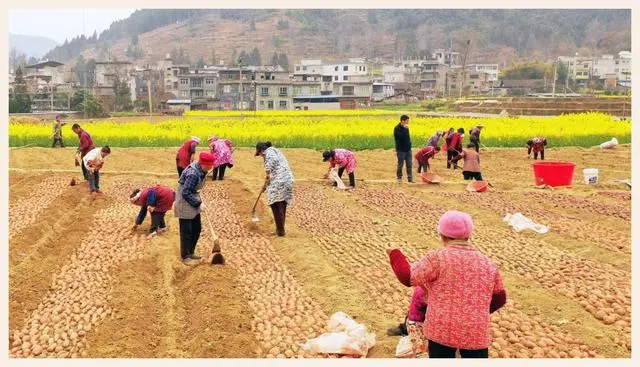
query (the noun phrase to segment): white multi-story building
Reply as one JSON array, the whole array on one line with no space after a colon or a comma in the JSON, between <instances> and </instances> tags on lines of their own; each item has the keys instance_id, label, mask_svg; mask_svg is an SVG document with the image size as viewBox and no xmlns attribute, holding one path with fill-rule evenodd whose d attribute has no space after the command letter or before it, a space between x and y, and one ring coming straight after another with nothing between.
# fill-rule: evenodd
<instances>
[{"instance_id":1,"label":"white multi-story building","mask_svg":"<svg viewBox=\"0 0 640 367\"><path fill-rule=\"evenodd\" d=\"M472 73L483 72L488 75L488 80L491 84L498 80L499 70L499 64L470 64L467 69Z\"/></svg>"},{"instance_id":2,"label":"white multi-story building","mask_svg":"<svg viewBox=\"0 0 640 367\"><path fill-rule=\"evenodd\" d=\"M385 83L405 83L405 69L403 65L398 66L394 65L383 65L383 74Z\"/></svg>"},{"instance_id":3,"label":"white multi-story building","mask_svg":"<svg viewBox=\"0 0 640 367\"><path fill-rule=\"evenodd\" d=\"M593 76L601 78L605 75L616 73L614 71L616 65L615 64L616 61L613 55L603 55L599 58L595 60L594 59L592 72Z\"/></svg>"},{"instance_id":4,"label":"white multi-story building","mask_svg":"<svg viewBox=\"0 0 640 367\"><path fill-rule=\"evenodd\" d=\"M334 82L344 82L349 81L349 76L365 76L370 75L370 71L364 59L362 58L353 58L348 60L348 62L331 64L326 64L322 66L323 68L322 75L327 76L331 76Z\"/></svg>"},{"instance_id":5,"label":"white multi-story building","mask_svg":"<svg viewBox=\"0 0 640 367\"><path fill-rule=\"evenodd\" d=\"M613 70L616 72L618 81L622 82L626 86L630 86L631 80L632 56L631 52L627 51L621 51L617 60L616 61L616 68Z\"/></svg>"}]
</instances>

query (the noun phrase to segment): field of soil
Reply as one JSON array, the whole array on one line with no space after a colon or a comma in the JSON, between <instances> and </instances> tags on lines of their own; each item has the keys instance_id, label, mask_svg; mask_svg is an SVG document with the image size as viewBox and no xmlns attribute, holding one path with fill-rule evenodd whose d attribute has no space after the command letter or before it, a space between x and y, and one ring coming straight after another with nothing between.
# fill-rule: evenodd
<instances>
[{"instance_id":1,"label":"field of soil","mask_svg":"<svg viewBox=\"0 0 640 367\"><path fill-rule=\"evenodd\" d=\"M376 333L376 343L367 357L393 357L398 338L387 336L386 330L404 320L412 290L399 284L389 267L385 248L400 247L413 262L441 244L435 229L439 216L449 208L470 212L477 226L471 243L500 266L508 296L508 304L492 316L491 358L524 357L592 357L631 358L631 191L614 180L631 178L631 147L622 146L610 151L576 148L556 148L546 151L548 160L567 160L576 163L573 188L534 189L531 163L524 149L490 149L482 152L483 177L493 185L487 193L467 193L460 171L447 171L442 156L435 159L432 166L445 180L439 185L395 183L395 153L391 151L358 151L357 188L349 192L336 191L320 178L327 168L319 152L304 149L284 150L296 178L295 199L288 211L286 238L275 237L271 212L263 199L258 207L259 224L250 223L250 210L264 179L262 161L248 149L239 149L234 155L235 164L223 182L208 180L204 188L203 234L196 250L204 262L192 268L180 262L178 222L171 211L167 215L168 232L147 240L148 218L136 233L130 232L139 208L127 203L132 189L160 182L176 188L175 149L114 148L101 174L102 194L92 199L85 184L69 186L71 178L81 181L81 171L73 165L74 149L23 148L10 150L9 271L9 353L11 357L287 357L317 357L300 349L299 343L324 333L329 316L341 310ZM502 221L505 214L519 212L550 228L550 233L515 232ZM223 266L209 265L214 236L219 238L227 263ZM600 184L590 186L583 184L583 168L599 168Z\"/></svg>"}]
</instances>

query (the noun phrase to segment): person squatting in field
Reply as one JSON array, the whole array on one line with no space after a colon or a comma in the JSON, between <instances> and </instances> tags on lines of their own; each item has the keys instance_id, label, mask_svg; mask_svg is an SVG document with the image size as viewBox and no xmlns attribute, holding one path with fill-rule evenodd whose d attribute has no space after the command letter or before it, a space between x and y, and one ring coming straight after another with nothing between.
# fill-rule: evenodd
<instances>
[{"instance_id":1,"label":"person squatting in field","mask_svg":"<svg viewBox=\"0 0 640 367\"><path fill-rule=\"evenodd\" d=\"M140 189L135 189L130 196L130 202L141 207L140 211L131 230L135 231L143 222L148 211L150 212L151 222L151 226L149 232L149 237L153 237L158 233L166 232L165 213L172 208L175 197L175 193L173 189L163 185L156 185L156 186Z\"/></svg>"},{"instance_id":2,"label":"person squatting in field","mask_svg":"<svg viewBox=\"0 0 640 367\"><path fill-rule=\"evenodd\" d=\"M452 168L451 161L452 159L460 154L462 150L463 142L464 130L463 128L459 128L456 133L450 134L447 138L447 168Z\"/></svg>"},{"instance_id":3,"label":"person squatting in field","mask_svg":"<svg viewBox=\"0 0 640 367\"><path fill-rule=\"evenodd\" d=\"M197 145L200 143L200 139L196 136L192 136L190 139L186 140L178 150L176 156L176 163L178 175L180 177L182 173L187 166L194 162L194 159Z\"/></svg>"},{"instance_id":4,"label":"person squatting in field","mask_svg":"<svg viewBox=\"0 0 640 367\"><path fill-rule=\"evenodd\" d=\"M539 153L542 161L544 158L544 150L547 145L547 141L545 137L538 136L534 138L527 141L528 151L527 156L530 160L532 150L534 154L534 160L537 160Z\"/></svg>"},{"instance_id":5,"label":"person squatting in field","mask_svg":"<svg viewBox=\"0 0 640 367\"><path fill-rule=\"evenodd\" d=\"M83 164L87 170L87 175L89 183L89 189L91 194L98 193L102 193L100 189L100 170L102 169L105 159L111 152L110 148L109 146L105 146L101 148L95 148L86 154L83 159Z\"/></svg>"},{"instance_id":6,"label":"person squatting in field","mask_svg":"<svg viewBox=\"0 0 640 367\"><path fill-rule=\"evenodd\" d=\"M468 149L463 150L463 152L451 160L451 164L457 167L457 161L464 158L464 163L462 168L462 172L464 180L470 180L474 179L478 181L482 181L482 178L480 164L480 153L474 150L475 144L470 142L467 146Z\"/></svg>"},{"instance_id":7,"label":"person squatting in field","mask_svg":"<svg viewBox=\"0 0 640 367\"><path fill-rule=\"evenodd\" d=\"M418 168L417 173L419 174L423 172L430 172L429 159L433 158L439 151L439 147L435 147L431 145L427 145L429 146L424 147L418 151L415 155L415 159L417 160L418 164Z\"/></svg>"},{"instance_id":8,"label":"person squatting in field","mask_svg":"<svg viewBox=\"0 0 640 367\"><path fill-rule=\"evenodd\" d=\"M180 252L183 262L187 265L194 265L202 258L194 254L201 232L201 211L204 207L200 193L203 187L207 173L211 170L214 164L214 156L206 151L199 154L199 160L191 163L183 170L178 182L178 188L174 208L175 215L179 218L180 240Z\"/></svg>"},{"instance_id":9,"label":"person squatting in field","mask_svg":"<svg viewBox=\"0 0 640 367\"><path fill-rule=\"evenodd\" d=\"M276 234L281 237L285 235L286 210L288 205L293 199L293 175L286 158L279 150L272 146L271 142L259 142L256 146L255 156L262 156L264 159L264 167L266 175L265 182L261 191L267 191L267 201L272 210L276 226Z\"/></svg>"},{"instance_id":10,"label":"person squatting in field","mask_svg":"<svg viewBox=\"0 0 640 367\"><path fill-rule=\"evenodd\" d=\"M333 150L323 152L323 162L329 161L329 168L327 172L323 177L326 179L333 168L337 166L339 167L338 173L338 177L342 178L342 176L345 170L347 171L349 178L349 185L351 188L355 188L355 180L356 158L354 153L345 149L335 149ZM337 182L334 182L333 186L337 186Z\"/></svg>"},{"instance_id":11,"label":"person squatting in field","mask_svg":"<svg viewBox=\"0 0 640 367\"><path fill-rule=\"evenodd\" d=\"M216 136L213 136L208 139L211 153L214 155L215 159L214 167L212 173L212 180L223 180L226 168L233 168L233 158L232 160L233 145L230 139L221 139Z\"/></svg>"},{"instance_id":12,"label":"person squatting in field","mask_svg":"<svg viewBox=\"0 0 640 367\"><path fill-rule=\"evenodd\" d=\"M398 335L408 335L411 342L413 353L418 356L426 351L426 341L423 330L427 308L427 295L425 291L422 287L414 287L414 290L406 317L404 323L399 324L397 328L392 328L387 331L387 335L391 336Z\"/></svg>"},{"instance_id":13,"label":"person squatting in field","mask_svg":"<svg viewBox=\"0 0 640 367\"><path fill-rule=\"evenodd\" d=\"M95 145L90 135L86 131L81 128L79 124L75 123L72 127L72 131L78 135L79 139L79 146L76 153L76 166L81 166L83 176L85 180L89 180L88 171L84 163L83 159L91 150L95 148Z\"/></svg>"},{"instance_id":14,"label":"person squatting in field","mask_svg":"<svg viewBox=\"0 0 640 367\"><path fill-rule=\"evenodd\" d=\"M462 358L488 358L488 348L491 343L490 314L496 311L506 304L506 294L498 267L486 256L477 251L469 242L474 227L471 217L466 213L455 211L448 211L441 216L437 228L444 248L429 252L419 261L410 265L402 252L398 249L387 249L392 268L399 281L407 287L423 287L426 291L428 304L424 326L424 334L427 340L429 358L454 358L458 349Z\"/></svg>"}]
</instances>

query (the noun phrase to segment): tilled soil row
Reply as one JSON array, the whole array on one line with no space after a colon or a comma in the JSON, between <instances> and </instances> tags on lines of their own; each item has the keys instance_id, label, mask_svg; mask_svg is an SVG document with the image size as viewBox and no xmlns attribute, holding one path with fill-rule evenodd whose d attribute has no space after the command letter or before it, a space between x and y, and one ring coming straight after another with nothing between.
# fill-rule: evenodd
<instances>
[{"instance_id":1,"label":"tilled soil row","mask_svg":"<svg viewBox=\"0 0 640 367\"><path fill-rule=\"evenodd\" d=\"M291 358L318 357L312 353L303 350L298 346L308 339L316 337L323 333L328 319L317 302L305 292L282 261L268 239L261 235L248 231L240 224L241 220L232 210L233 204L224 190L219 186L210 185L203 190L203 197L208 205L203 215L208 215L219 239L227 265L233 267L238 273L238 281L253 313L250 317L252 330L259 343L255 351L259 357L275 358ZM198 252L210 262L213 242L206 218L202 218L203 224L203 237Z\"/></svg>"},{"instance_id":2,"label":"tilled soil row","mask_svg":"<svg viewBox=\"0 0 640 367\"><path fill-rule=\"evenodd\" d=\"M631 309L630 288L630 274L607 264L596 263L569 252L562 251L540 240L532 240L524 237L520 237L506 226L476 226L472 240L474 245L489 256L504 269L539 283L544 287L558 292L578 302L590 313L607 325L614 325L630 333L630 313ZM445 207L429 203L403 193L371 188L355 192L365 206L403 219L436 237L435 229L440 214L447 210ZM418 217L412 213L421 213Z\"/></svg>"},{"instance_id":3,"label":"tilled soil row","mask_svg":"<svg viewBox=\"0 0 640 367\"><path fill-rule=\"evenodd\" d=\"M9 240L33 223L38 219L40 214L59 196L69 189L69 185L63 177L46 177L27 197L18 200L10 205L9 210Z\"/></svg>"},{"instance_id":4,"label":"tilled soil row","mask_svg":"<svg viewBox=\"0 0 640 367\"><path fill-rule=\"evenodd\" d=\"M610 204L577 196L560 193L556 193L552 194L530 191L523 194L528 197L528 198L541 201L543 203L556 208L577 208L588 212L605 216L613 217L629 221L631 220L631 211L630 207L625 207L620 205Z\"/></svg>"},{"instance_id":5,"label":"tilled soil row","mask_svg":"<svg viewBox=\"0 0 640 367\"><path fill-rule=\"evenodd\" d=\"M139 259L145 241L144 236L135 236L130 233L130 219L136 212L128 202L117 202L94 214L93 228L82 241L76 252L72 254L69 263L63 266L59 273L53 275L50 290L38 307L28 316L22 329L13 331L10 341L11 345L10 357L78 357L84 354L86 347L86 335L105 318L114 317L116 310L111 309L108 304L113 269L124 261ZM113 195L125 197L133 188L130 184L123 182L116 185Z\"/></svg>"},{"instance_id":6,"label":"tilled soil row","mask_svg":"<svg viewBox=\"0 0 640 367\"><path fill-rule=\"evenodd\" d=\"M629 254L631 250L631 242L630 233L626 234L614 229L608 228L592 222L586 221L578 217L566 214L552 213L540 207L527 205L506 199L505 192L488 192L478 196L468 192L458 192L456 193L441 193L443 197L471 203L481 208L488 209L503 216L507 213L519 212L537 222L551 226L552 230L577 240L587 241L605 249Z\"/></svg>"},{"instance_id":7,"label":"tilled soil row","mask_svg":"<svg viewBox=\"0 0 640 367\"><path fill-rule=\"evenodd\" d=\"M374 227L375 218L368 217L329 197L319 190L317 186L298 184L295 190L297 201L291 210L299 226L314 235L314 240L337 262L339 267L369 287L380 300L376 305L382 312L386 312L396 320L402 320L406 314L410 291L399 285L390 270L377 270L389 268L384 249L390 247L401 247L410 259L416 259L421 255L415 246L395 236L387 229ZM492 317L492 330L494 337L493 347L490 352L490 357L596 357L597 353L555 326L546 324L539 318L530 317L521 310L519 304L510 300L507 305ZM402 203L394 203L396 208L407 213L415 213L411 208L403 207ZM512 321L502 323L501 317ZM432 225L428 230L432 232L436 225ZM385 211L385 215L396 213Z\"/></svg>"},{"instance_id":8,"label":"tilled soil row","mask_svg":"<svg viewBox=\"0 0 640 367\"><path fill-rule=\"evenodd\" d=\"M599 191L596 193L591 195L595 196L598 195L606 197L608 197L620 200L631 201L631 192L626 192L606 191Z\"/></svg>"}]
</instances>

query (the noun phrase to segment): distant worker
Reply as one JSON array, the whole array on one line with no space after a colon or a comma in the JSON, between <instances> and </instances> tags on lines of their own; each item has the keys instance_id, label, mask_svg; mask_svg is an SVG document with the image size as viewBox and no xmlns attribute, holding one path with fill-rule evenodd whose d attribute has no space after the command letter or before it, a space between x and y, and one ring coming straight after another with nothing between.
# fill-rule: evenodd
<instances>
[{"instance_id":1,"label":"distant worker","mask_svg":"<svg viewBox=\"0 0 640 367\"><path fill-rule=\"evenodd\" d=\"M443 153L447 152L448 150L448 141L450 140L449 137L453 135L455 130L454 129L452 126L449 130L444 132L443 135L444 142L441 149Z\"/></svg>"},{"instance_id":2,"label":"distant worker","mask_svg":"<svg viewBox=\"0 0 640 367\"><path fill-rule=\"evenodd\" d=\"M211 152L215 158L215 162L212 174L212 180L223 180L226 168L233 168L233 158L232 160L233 145L230 139L221 139L216 136L213 136L208 139Z\"/></svg>"},{"instance_id":3,"label":"distant worker","mask_svg":"<svg viewBox=\"0 0 640 367\"><path fill-rule=\"evenodd\" d=\"M475 127L475 128L471 129L470 134L470 142L475 145L475 148L476 152L479 152L480 144L480 135L482 128L483 130L483 126L484 125L480 124Z\"/></svg>"},{"instance_id":4,"label":"distant worker","mask_svg":"<svg viewBox=\"0 0 640 367\"><path fill-rule=\"evenodd\" d=\"M336 149L323 152L323 162L329 161L329 169L323 178L328 178L330 171L337 166L339 167L338 174L341 179L346 168L346 170L349 176L349 184L351 188L355 188L355 180L356 158L354 153L345 149ZM337 182L334 182L334 186L337 186Z\"/></svg>"},{"instance_id":5,"label":"distant worker","mask_svg":"<svg viewBox=\"0 0 640 367\"><path fill-rule=\"evenodd\" d=\"M411 140L408 126L409 122L409 115L402 115L399 124L395 126L394 131L395 148L397 157L397 179L398 183L402 183L402 168L406 163L406 169L408 182L413 183L412 170Z\"/></svg>"},{"instance_id":6,"label":"distant worker","mask_svg":"<svg viewBox=\"0 0 640 367\"><path fill-rule=\"evenodd\" d=\"M177 152L176 158L176 162L178 175L180 177L185 168L191 164L194 160L197 145L200 143L200 139L196 136L192 136L192 137L184 142Z\"/></svg>"},{"instance_id":7,"label":"distant worker","mask_svg":"<svg viewBox=\"0 0 640 367\"><path fill-rule=\"evenodd\" d=\"M86 131L81 128L79 124L75 123L72 127L72 131L78 135L79 139L79 146L77 150L76 166L80 165L82 169L84 179L89 181L89 176L87 168L84 163L84 158L89 152L95 148L95 145L90 135Z\"/></svg>"},{"instance_id":8,"label":"distant worker","mask_svg":"<svg viewBox=\"0 0 640 367\"><path fill-rule=\"evenodd\" d=\"M461 153L462 149L462 144L464 133L464 128L459 128L456 133L450 134L447 139L447 168L451 168L451 160L456 157Z\"/></svg>"},{"instance_id":9,"label":"distant worker","mask_svg":"<svg viewBox=\"0 0 640 367\"><path fill-rule=\"evenodd\" d=\"M452 159L451 163L457 168L456 162L460 159L464 159L464 163L463 165L462 172L464 180L470 180L474 179L478 181L483 181L480 166L480 154L474 150L476 144L468 143L467 148L460 154Z\"/></svg>"},{"instance_id":10,"label":"distant worker","mask_svg":"<svg viewBox=\"0 0 640 367\"><path fill-rule=\"evenodd\" d=\"M438 144L441 138L445 133L444 131L437 131L429 140L427 144L428 146L432 146L435 148L437 148L439 144Z\"/></svg>"},{"instance_id":11,"label":"distant worker","mask_svg":"<svg viewBox=\"0 0 640 367\"><path fill-rule=\"evenodd\" d=\"M105 158L111 153L110 146L105 146L101 148L95 148L85 155L83 159L83 163L86 168L88 172L89 189L91 194L98 193L102 193L100 189L99 177L99 173L103 166Z\"/></svg>"},{"instance_id":12,"label":"distant worker","mask_svg":"<svg viewBox=\"0 0 640 367\"><path fill-rule=\"evenodd\" d=\"M160 233L166 231L165 214L172 208L175 198L175 193L173 189L163 185L158 185L142 189L135 189L130 197L130 202L141 207L140 211L133 226L133 230L136 230L138 226L142 224L148 211L151 213L151 225L148 237L153 237Z\"/></svg>"},{"instance_id":13,"label":"distant worker","mask_svg":"<svg viewBox=\"0 0 640 367\"><path fill-rule=\"evenodd\" d=\"M538 156L538 153L540 153L541 160L544 160L544 152L546 145L547 147L547 142L546 138L538 136L528 141L527 142L528 150L528 154L527 158L531 159L530 158L532 150L533 150L534 156L534 160L537 160Z\"/></svg>"},{"instance_id":14,"label":"distant worker","mask_svg":"<svg viewBox=\"0 0 640 367\"><path fill-rule=\"evenodd\" d=\"M419 174L423 172L430 172L429 158L430 159L432 158L441 150L436 146L429 145L419 150L416 154L415 157L418 163L418 168L417 173Z\"/></svg>"},{"instance_id":15,"label":"distant worker","mask_svg":"<svg viewBox=\"0 0 640 367\"><path fill-rule=\"evenodd\" d=\"M55 117L55 121L53 124L53 131L52 138L53 142L51 147L54 148L58 142L60 143L60 147L64 149L64 143L62 137L62 126L67 125L61 121L61 117L62 116L58 115Z\"/></svg>"}]
</instances>

